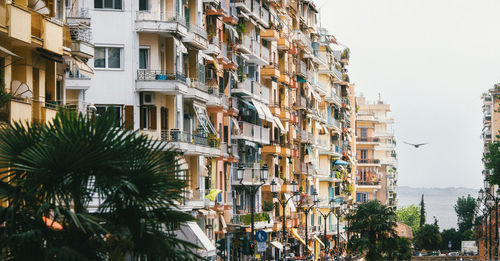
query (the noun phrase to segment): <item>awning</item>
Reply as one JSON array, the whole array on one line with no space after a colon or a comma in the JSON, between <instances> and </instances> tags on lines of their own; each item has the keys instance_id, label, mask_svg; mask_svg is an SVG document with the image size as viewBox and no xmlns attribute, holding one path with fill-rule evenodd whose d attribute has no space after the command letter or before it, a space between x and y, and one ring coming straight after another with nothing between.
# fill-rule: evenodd
<instances>
[{"instance_id":1,"label":"awning","mask_svg":"<svg viewBox=\"0 0 500 261\"><path fill-rule=\"evenodd\" d=\"M181 41L175 38L174 37L174 41L177 48L177 52L180 53L182 53L187 54L188 52L187 48L184 45Z\"/></svg>"},{"instance_id":2,"label":"awning","mask_svg":"<svg viewBox=\"0 0 500 261\"><path fill-rule=\"evenodd\" d=\"M227 225L224 217L225 216L219 215L219 219L221 223L222 227L223 230L227 229Z\"/></svg>"},{"instance_id":3,"label":"awning","mask_svg":"<svg viewBox=\"0 0 500 261\"><path fill-rule=\"evenodd\" d=\"M2 46L0 46L0 52L2 52L8 55L8 56L12 56L23 59L22 57L12 52L6 48Z\"/></svg>"},{"instance_id":4,"label":"awning","mask_svg":"<svg viewBox=\"0 0 500 261\"><path fill-rule=\"evenodd\" d=\"M290 230L292 235L300 242L304 245L306 245L306 243L304 239L298 234L295 228L291 228L291 230ZM311 251L313 250L309 247L311 246L307 246L308 250Z\"/></svg>"},{"instance_id":5,"label":"awning","mask_svg":"<svg viewBox=\"0 0 500 261\"><path fill-rule=\"evenodd\" d=\"M325 247L325 244L315 235L313 235L313 238L324 247Z\"/></svg>"},{"instance_id":6,"label":"awning","mask_svg":"<svg viewBox=\"0 0 500 261\"><path fill-rule=\"evenodd\" d=\"M214 62L212 61L214 61L213 57L210 56L202 52L199 52L199 53L201 57L202 58L208 61Z\"/></svg>"},{"instance_id":7,"label":"awning","mask_svg":"<svg viewBox=\"0 0 500 261\"><path fill-rule=\"evenodd\" d=\"M286 130L283 125L281 121L278 117L273 117L275 122L280 129L282 133L286 133Z\"/></svg>"},{"instance_id":8,"label":"awning","mask_svg":"<svg viewBox=\"0 0 500 261\"><path fill-rule=\"evenodd\" d=\"M311 146L309 144L305 144L305 148L309 156L313 156L313 152Z\"/></svg>"},{"instance_id":9,"label":"awning","mask_svg":"<svg viewBox=\"0 0 500 261\"><path fill-rule=\"evenodd\" d=\"M283 250L283 246L280 242L276 241L271 241L270 244L276 248L281 249L279 250Z\"/></svg>"},{"instance_id":10,"label":"awning","mask_svg":"<svg viewBox=\"0 0 500 261\"><path fill-rule=\"evenodd\" d=\"M251 103L243 99L240 99L240 101L242 101L246 106L247 104L247 107L255 111L257 111L256 107Z\"/></svg>"},{"instance_id":11,"label":"awning","mask_svg":"<svg viewBox=\"0 0 500 261\"><path fill-rule=\"evenodd\" d=\"M92 76L94 75L94 71L93 70L87 63L83 61L79 58L75 56L73 58L75 63L79 69L80 70L85 72L88 76Z\"/></svg>"},{"instance_id":12,"label":"awning","mask_svg":"<svg viewBox=\"0 0 500 261\"><path fill-rule=\"evenodd\" d=\"M347 135L348 140L351 144L352 140L351 135Z\"/></svg>"},{"instance_id":13,"label":"awning","mask_svg":"<svg viewBox=\"0 0 500 261\"><path fill-rule=\"evenodd\" d=\"M191 222L186 222L186 224L181 226L180 230L176 231L176 234L178 238L191 242L197 245L201 248L197 250L198 254L204 257L215 256L216 254L216 247L212 244L210 240L196 222Z\"/></svg>"},{"instance_id":14,"label":"awning","mask_svg":"<svg viewBox=\"0 0 500 261\"><path fill-rule=\"evenodd\" d=\"M210 200L211 201L215 201L215 200L218 195L218 194L222 192L220 189L211 189L209 193L205 197L205 198Z\"/></svg>"},{"instance_id":15,"label":"awning","mask_svg":"<svg viewBox=\"0 0 500 261\"><path fill-rule=\"evenodd\" d=\"M252 99L252 102L256 109L258 115L260 119L265 120L266 120L265 113L262 107L262 104L254 99Z\"/></svg>"},{"instance_id":16,"label":"awning","mask_svg":"<svg viewBox=\"0 0 500 261\"><path fill-rule=\"evenodd\" d=\"M215 129L209 119L208 114L205 107L202 106L195 103L193 103L193 107L195 111L195 113L197 117L201 127L203 128L206 133L218 134L217 133Z\"/></svg>"},{"instance_id":17,"label":"awning","mask_svg":"<svg viewBox=\"0 0 500 261\"><path fill-rule=\"evenodd\" d=\"M267 121L272 122L273 122L275 117L273 115L268 106L265 105L259 102L261 107L263 110Z\"/></svg>"},{"instance_id":18,"label":"awning","mask_svg":"<svg viewBox=\"0 0 500 261\"><path fill-rule=\"evenodd\" d=\"M241 134L241 130L239 126L239 124L235 117L231 117L231 118L233 125L233 129L236 131L237 135Z\"/></svg>"},{"instance_id":19,"label":"awning","mask_svg":"<svg viewBox=\"0 0 500 261\"><path fill-rule=\"evenodd\" d=\"M326 133L328 133L328 129L327 128L324 124L320 124L323 129L325 132Z\"/></svg>"},{"instance_id":20,"label":"awning","mask_svg":"<svg viewBox=\"0 0 500 261\"><path fill-rule=\"evenodd\" d=\"M345 161L338 159L340 160L337 160L333 163L336 165L349 165L349 163Z\"/></svg>"},{"instance_id":21,"label":"awning","mask_svg":"<svg viewBox=\"0 0 500 261\"><path fill-rule=\"evenodd\" d=\"M317 100L320 101L321 99L320 95L314 90L311 92L313 97Z\"/></svg>"},{"instance_id":22,"label":"awning","mask_svg":"<svg viewBox=\"0 0 500 261\"><path fill-rule=\"evenodd\" d=\"M308 81L306 80L300 76L297 76L297 82L304 83Z\"/></svg>"}]
</instances>

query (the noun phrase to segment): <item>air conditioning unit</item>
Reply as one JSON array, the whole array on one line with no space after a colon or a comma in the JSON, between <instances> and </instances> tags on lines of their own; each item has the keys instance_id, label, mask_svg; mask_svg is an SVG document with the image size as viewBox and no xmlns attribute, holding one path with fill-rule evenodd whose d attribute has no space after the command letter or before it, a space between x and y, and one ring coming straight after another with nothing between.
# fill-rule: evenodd
<instances>
[{"instance_id":1,"label":"air conditioning unit","mask_svg":"<svg viewBox=\"0 0 500 261\"><path fill-rule=\"evenodd\" d=\"M141 98L141 105L154 105L155 103L155 99L154 93L147 92L143 92Z\"/></svg>"}]
</instances>

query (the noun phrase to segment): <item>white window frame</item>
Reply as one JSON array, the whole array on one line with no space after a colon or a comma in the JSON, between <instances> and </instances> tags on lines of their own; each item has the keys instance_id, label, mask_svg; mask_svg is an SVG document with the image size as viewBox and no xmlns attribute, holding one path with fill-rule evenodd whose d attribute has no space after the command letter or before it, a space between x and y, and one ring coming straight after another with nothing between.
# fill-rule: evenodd
<instances>
[{"instance_id":1,"label":"white window frame","mask_svg":"<svg viewBox=\"0 0 500 261\"><path fill-rule=\"evenodd\" d=\"M95 56L94 59L94 64L93 68L96 70L102 70L119 71L123 71L124 69L124 46L122 45L96 45L95 48L104 48L105 52L104 56L105 62L105 66L103 67L95 67ZM118 68L109 68L108 59L108 49L110 48L118 48L120 51L120 67Z\"/></svg>"},{"instance_id":2,"label":"white window frame","mask_svg":"<svg viewBox=\"0 0 500 261\"><path fill-rule=\"evenodd\" d=\"M138 64L139 70L150 70L150 64L151 50L150 46L140 46L139 49L139 57ZM141 53L140 50L143 49L147 50L147 60L146 67L145 69L141 68L140 67L140 61L141 57L140 56Z\"/></svg>"}]
</instances>

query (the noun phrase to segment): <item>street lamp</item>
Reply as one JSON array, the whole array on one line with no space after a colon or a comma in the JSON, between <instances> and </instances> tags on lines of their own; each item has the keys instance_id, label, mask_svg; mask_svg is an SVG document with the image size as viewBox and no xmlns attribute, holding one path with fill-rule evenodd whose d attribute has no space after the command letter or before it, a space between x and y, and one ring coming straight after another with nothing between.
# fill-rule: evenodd
<instances>
[{"instance_id":1,"label":"street lamp","mask_svg":"<svg viewBox=\"0 0 500 261\"><path fill-rule=\"evenodd\" d=\"M485 189L483 192L482 188L479 192L480 199L481 198L485 200L485 205L488 209L490 213L490 246L492 241L491 238L491 234L492 218L491 211L495 206L495 245L499 246L498 245L499 240L498 215L498 204L500 200L498 196L500 189L496 194L494 190L493 194L491 191L491 187L487 179L484 180L484 185ZM495 260L498 260L498 247L495 247ZM491 246L489 252L490 260L492 255L491 250Z\"/></svg>"},{"instance_id":2,"label":"street lamp","mask_svg":"<svg viewBox=\"0 0 500 261\"><path fill-rule=\"evenodd\" d=\"M334 215L336 216L337 220L337 231L336 246L338 247L340 243L340 223L339 225L340 217L343 215L345 215L346 207L347 207L345 201L342 201L341 205L339 206L338 211L334 211Z\"/></svg>"},{"instance_id":3,"label":"street lamp","mask_svg":"<svg viewBox=\"0 0 500 261\"><path fill-rule=\"evenodd\" d=\"M324 220L324 242L326 247L327 237L327 219L334 210L335 204L335 200L333 199L329 201L329 209L328 213L325 213L325 214L320 211L317 211L320 213Z\"/></svg>"},{"instance_id":4,"label":"street lamp","mask_svg":"<svg viewBox=\"0 0 500 261\"><path fill-rule=\"evenodd\" d=\"M269 169L267 165L268 164L264 164L260 170L260 174L259 178L261 182L262 183L256 186L252 183L251 185L244 185L243 182L245 169L240 165L237 170L237 178L239 181L241 186L250 194L251 200L251 241L250 241L253 245L254 241L254 224L255 202L255 196L261 186L263 186L268 179L269 177Z\"/></svg>"},{"instance_id":5,"label":"street lamp","mask_svg":"<svg viewBox=\"0 0 500 261\"><path fill-rule=\"evenodd\" d=\"M294 179L291 184L293 196L288 198L289 199L280 199L280 197L278 197L278 193L276 187L277 183L273 180L271 183L271 191L273 195L273 198L277 199L280 204L282 207L282 217L283 245L283 256L286 256L286 207L288 203L291 199L296 202L300 200L300 194L298 190L298 184Z\"/></svg>"},{"instance_id":6,"label":"street lamp","mask_svg":"<svg viewBox=\"0 0 500 261\"><path fill-rule=\"evenodd\" d=\"M302 211L305 215L305 236L306 250L307 252L308 244L308 215L310 211L314 208L317 208L319 204L318 194L316 190L312 193L313 199L313 203L311 206L307 207L300 207Z\"/></svg>"}]
</instances>

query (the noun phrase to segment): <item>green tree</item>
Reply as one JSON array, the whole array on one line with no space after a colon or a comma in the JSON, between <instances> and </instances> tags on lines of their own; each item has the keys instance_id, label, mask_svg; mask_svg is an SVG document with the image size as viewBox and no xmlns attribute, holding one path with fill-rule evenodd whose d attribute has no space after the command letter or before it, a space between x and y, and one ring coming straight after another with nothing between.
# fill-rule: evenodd
<instances>
[{"instance_id":1,"label":"green tree","mask_svg":"<svg viewBox=\"0 0 500 261\"><path fill-rule=\"evenodd\" d=\"M488 176L488 179L491 184L495 184L500 185L500 135L496 135L496 136L499 140L493 142L488 145L488 151L485 155L484 160L485 158L485 164L486 168L492 171L492 174Z\"/></svg>"},{"instance_id":2,"label":"green tree","mask_svg":"<svg viewBox=\"0 0 500 261\"><path fill-rule=\"evenodd\" d=\"M413 241L416 248L418 249L433 250L437 250L440 248L441 244L441 235L439 231L439 227L437 225L433 224L424 224L419 230L416 234Z\"/></svg>"},{"instance_id":3,"label":"green tree","mask_svg":"<svg viewBox=\"0 0 500 261\"><path fill-rule=\"evenodd\" d=\"M0 130L0 202L8 202L0 210L0 222L4 227L0 236L1 260L124 260L127 256L134 260L200 260L193 252L195 245L177 238L173 232L186 222L192 220L191 215L177 211L176 202L181 201L185 183L178 178L181 173L177 162L178 154L159 143L137 133L116 127L112 114L104 114L97 119L66 111L60 111L52 123L46 125L38 123L28 124L15 123ZM91 203L98 197L102 203L97 207L92 208ZM51 222L58 222L61 228Z\"/></svg>"},{"instance_id":4,"label":"green tree","mask_svg":"<svg viewBox=\"0 0 500 261\"><path fill-rule=\"evenodd\" d=\"M419 224L421 228L425 223L426 221L425 204L424 201L424 197L423 193L421 197L420 208L420 224Z\"/></svg>"},{"instance_id":5,"label":"green tree","mask_svg":"<svg viewBox=\"0 0 500 261\"><path fill-rule=\"evenodd\" d=\"M476 204L476 200L469 195L466 197L459 197L454 207L458 220L458 230L461 234L472 230L475 214Z\"/></svg>"},{"instance_id":6,"label":"green tree","mask_svg":"<svg viewBox=\"0 0 500 261\"><path fill-rule=\"evenodd\" d=\"M450 228L452 229L446 229L441 232L441 236L442 240L440 249L449 249L448 244L451 240L452 245L450 250L460 250L461 246L462 236L455 228Z\"/></svg>"},{"instance_id":7,"label":"green tree","mask_svg":"<svg viewBox=\"0 0 500 261\"><path fill-rule=\"evenodd\" d=\"M408 244L399 238L395 230L396 224L396 215L394 211L377 201L370 201L359 206L355 213L351 214L347 217L350 223L349 229L352 235L348 243L348 249L353 252L365 253L367 261L387 259L393 260L399 257L407 257L408 261L411 256L407 256L407 253L411 251Z\"/></svg>"},{"instance_id":8,"label":"green tree","mask_svg":"<svg viewBox=\"0 0 500 261\"><path fill-rule=\"evenodd\" d=\"M396 210L396 214L399 221L411 227L414 234L415 233L417 232L420 226L419 222L420 218L420 207L416 206L412 204L413 205L405 206L407 207L402 207Z\"/></svg>"}]
</instances>

